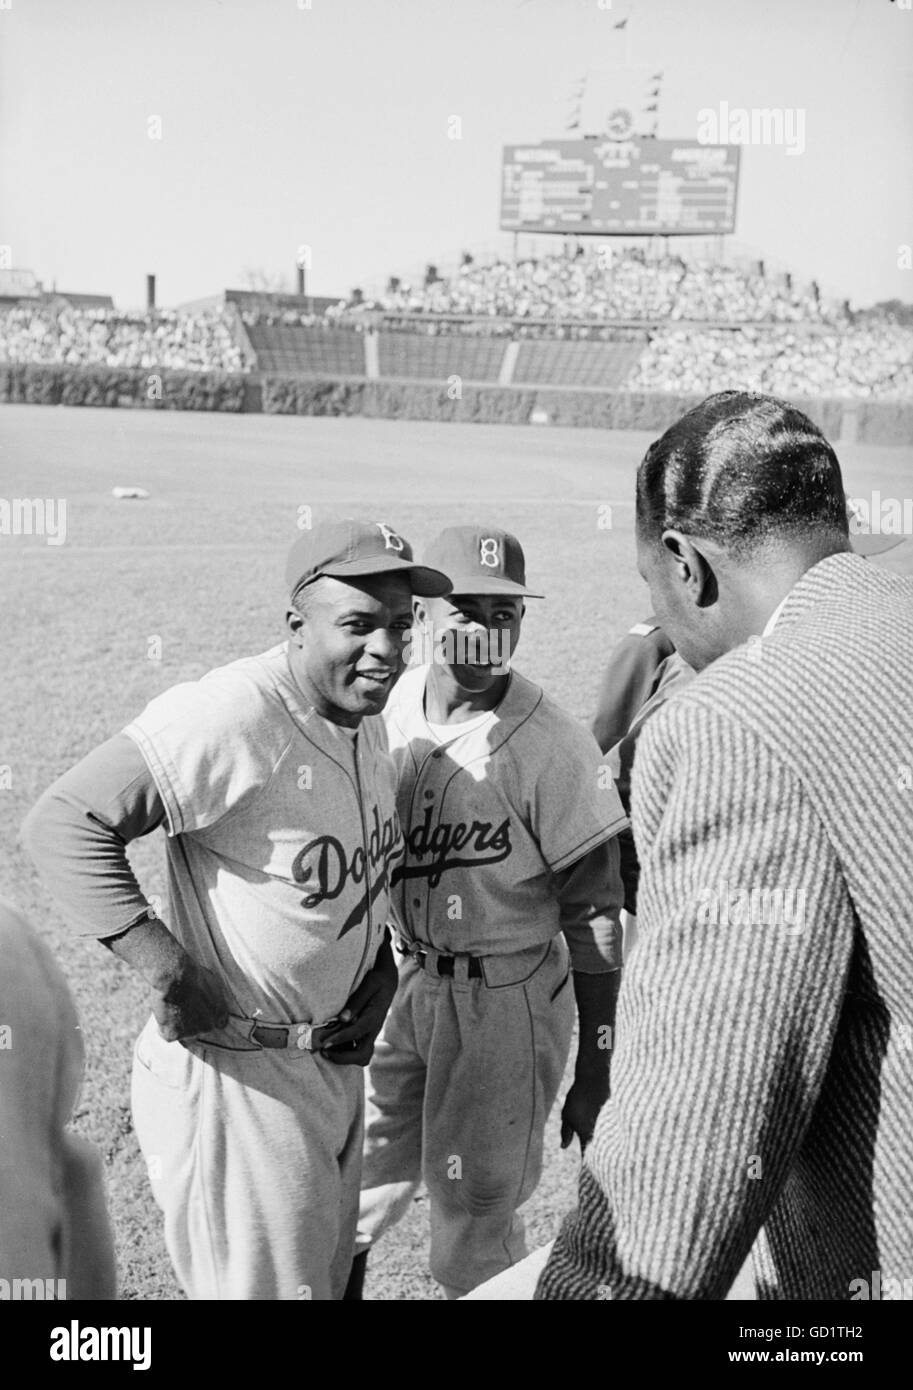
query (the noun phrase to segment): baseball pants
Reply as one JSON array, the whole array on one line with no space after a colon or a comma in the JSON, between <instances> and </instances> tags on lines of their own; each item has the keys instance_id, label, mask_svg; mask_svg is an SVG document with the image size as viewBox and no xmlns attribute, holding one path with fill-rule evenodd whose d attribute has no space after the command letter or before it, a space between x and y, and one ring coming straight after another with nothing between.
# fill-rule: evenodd
<instances>
[{"instance_id":1,"label":"baseball pants","mask_svg":"<svg viewBox=\"0 0 913 1390\"><path fill-rule=\"evenodd\" d=\"M281 1050L236 1050L164 1042L152 1017L135 1046L132 1091L134 1122L156 1200L164 1213L166 1245L180 1283L190 1299L282 1300L342 1298L353 1256L362 1155L364 1083L361 1068L335 1065L316 1054Z\"/></svg>"},{"instance_id":2,"label":"baseball pants","mask_svg":"<svg viewBox=\"0 0 913 1390\"><path fill-rule=\"evenodd\" d=\"M454 978L443 977L408 958L403 964L398 992L377 1043L367 1080L366 1141L357 1248L363 1251L404 1215L423 1179L430 1197L432 1275L451 1294L465 1293L523 1258L527 1254L523 1221L516 1210L533 1194L541 1175L545 1124L556 1098L569 1053L575 1010L568 955L563 938L554 938L539 966L529 973L529 953L497 959L497 976L486 957L487 979L467 978L467 957L458 957ZM507 976L512 958L518 962L510 983L492 983Z\"/></svg>"}]
</instances>

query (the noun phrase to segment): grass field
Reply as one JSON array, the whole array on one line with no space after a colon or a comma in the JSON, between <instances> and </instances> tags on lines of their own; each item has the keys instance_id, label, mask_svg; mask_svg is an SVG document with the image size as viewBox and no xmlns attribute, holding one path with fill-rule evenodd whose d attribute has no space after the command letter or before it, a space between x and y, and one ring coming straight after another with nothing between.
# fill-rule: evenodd
<instances>
[{"instance_id":1,"label":"grass field","mask_svg":"<svg viewBox=\"0 0 913 1390\"><path fill-rule=\"evenodd\" d=\"M157 692L226 661L267 648L282 637L284 553L295 536L300 506L390 521L418 546L447 522L478 520L508 526L524 541L530 581L548 596L543 604L531 601L517 663L579 718L588 720L605 655L630 624L650 611L647 593L634 568L633 475L650 437L639 434L490 426L6 406L0 410L0 498L67 498L67 543L51 547L41 536L0 536L3 683L0 692L0 764L10 768L11 787L0 790L0 893L23 908L57 953L71 982L86 1036L88 1067L76 1124L105 1154L124 1298L179 1298L129 1117L131 1044L149 1012L144 989L98 945L73 940L50 904L18 842L19 822L38 795L58 774L123 725ZM427 1211L424 1199L373 1256L371 1297L409 1299L437 1297L425 1269ZM559 1151L557 1118L552 1117L544 1182L526 1210L533 1244L550 1239L574 1198L578 1158ZM913 450L848 447L841 452L848 492L903 496L913 472ZM147 893L163 891L159 834L134 847L132 858ZM110 489L133 483L150 490L148 501L116 502ZM913 545L886 555L885 567L913 574ZM151 638L160 638L161 661L148 659Z\"/></svg>"}]
</instances>

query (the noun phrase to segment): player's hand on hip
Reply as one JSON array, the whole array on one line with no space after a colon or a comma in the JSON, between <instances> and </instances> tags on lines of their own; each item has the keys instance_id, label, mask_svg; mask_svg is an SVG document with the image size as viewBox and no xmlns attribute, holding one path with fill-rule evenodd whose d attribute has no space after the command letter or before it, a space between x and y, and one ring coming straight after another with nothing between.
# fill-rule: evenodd
<instances>
[{"instance_id":1,"label":"player's hand on hip","mask_svg":"<svg viewBox=\"0 0 913 1390\"><path fill-rule=\"evenodd\" d=\"M380 949L374 966L349 998L344 1009L339 1016L343 1026L336 1030L321 1053L325 1058L337 1064L367 1066L373 1054L376 1037L380 1031L395 994L398 980L396 965L389 944L385 943Z\"/></svg>"},{"instance_id":2,"label":"player's hand on hip","mask_svg":"<svg viewBox=\"0 0 913 1390\"><path fill-rule=\"evenodd\" d=\"M167 1041L177 1041L224 1028L229 1020L229 1007L222 985L214 973L198 964L189 956L185 955L180 972L162 989L156 992L153 999L153 1012L163 1038Z\"/></svg>"},{"instance_id":3,"label":"player's hand on hip","mask_svg":"<svg viewBox=\"0 0 913 1390\"><path fill-rule=\"evenodd\" d=\"M608 1097L608 1077L596 1077L590 1080L576 1078L566 1097L561 1114L561 1149L569 1147L576 1135L580 1141L582 1153L592 1138L599 1113Z\"/></svg>"}]
</instances>

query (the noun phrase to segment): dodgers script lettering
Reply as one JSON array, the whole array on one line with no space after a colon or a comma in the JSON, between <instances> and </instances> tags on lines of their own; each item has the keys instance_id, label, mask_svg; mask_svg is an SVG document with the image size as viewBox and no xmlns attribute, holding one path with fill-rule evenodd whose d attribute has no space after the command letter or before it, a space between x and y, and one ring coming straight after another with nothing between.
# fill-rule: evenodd
<instances>
[{"instance_id":1,"label":"dodgers script lettering","mask_svg":"<svg viewBox=\"0 0 913 1390\"><path fill-rule=\"evenodd\" d=\"M430 856L426 863L406 862L394 870L393 882L412 877L426 877L431 888L437 887L443 874L450 869L500 863L512 853L508 817L495 827L489 822L441 822L431 830L432 810L427 808L422 821L412 829L406 841L409 859L422 860ZM459 858L461 850L468 852Z\"/></svg>"},{"instance_id":2,"label":"dodgers script lettering","mask_svg":"<svg viewBox=\"0 0 913 1390\"><path fill-rule=\"evenodd\" d=\"M343 936L363 919L368 907L387 887L390 861L399 857L403 848L403 839L397 817L390 817L381 824L377 806L372 808L373 826L366 845L358 844L349 855L340 839L330 835L320 836L308 842L297 854L292 866L292 876L296 882L307 887L310 891L302 900L302 905L309 911L326 901L338 898L350 883L361 884L369 877L371 883L343 924L339 937ZM371 875L366 874L370 865Z\"/></svg>"}]
</instances>

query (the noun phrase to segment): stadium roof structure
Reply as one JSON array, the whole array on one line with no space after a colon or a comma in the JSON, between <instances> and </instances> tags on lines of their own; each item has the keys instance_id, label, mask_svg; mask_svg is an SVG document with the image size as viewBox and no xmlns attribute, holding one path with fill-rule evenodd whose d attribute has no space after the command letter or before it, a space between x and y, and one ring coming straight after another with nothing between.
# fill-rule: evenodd
<instances>
[{"instance_id":1,"label":"stadium roof structure","mask_svg":"<svg viewBox=\"0 0 913 1390\"><path fill-rule=\"evenodd\" d=\"M241 310L272 312L292 311L304 313L323 313L327 308L334 307L340 302L340 296L316 296L285 292L274 292L258 290L235 289L229 288L224 291L225 301L234 304Z\"/></svg>"},{"instance_id":2,"label":"stadium roof structure","mask_svg":"<svg viewBox=\"0 0 913 1390\"><path fill-rule=\"evenodd\" d=\"M8 308L18 305L25 307L45 306L64 303L73 309L114 309L113 297L106 294L62 291L55 289L46 291L32 271L21 269L0 269L0 304Z\"/></svg>"},{"instance_id":3,"label":"stadium roof structure","mask_svg":"<svg viewBox=\"0 0 913 1390\"><path fill-rule=\"evenodd\" d=\"M65 300L69 306L75 309L111 309L115 308L112 295L76 292L70 292L57 290L44 296L46 300Z\"/></svg>"},{"instance_id":4,"label":"stadium roof structure","mask_svg":"<svg viewBox=\"0 0 913 1390\"><path fill-rule=\"evenodd\" d=\"M34 300L40 297L42 293L42 286L32 271L26 269L2 268L0 272L0 301Z\"/></svg>"}]
</instances>

